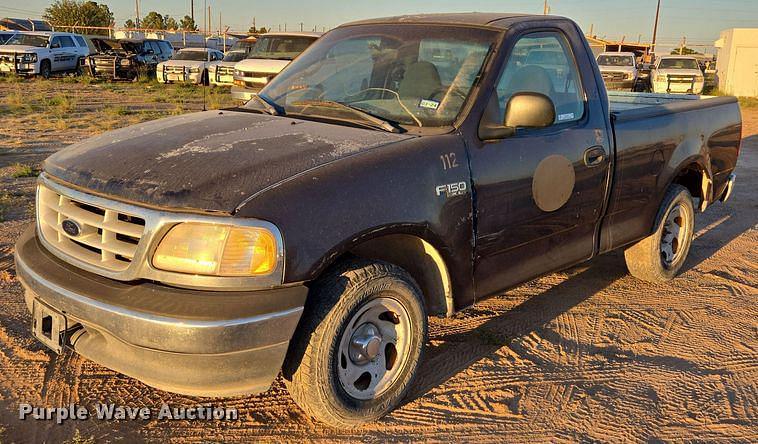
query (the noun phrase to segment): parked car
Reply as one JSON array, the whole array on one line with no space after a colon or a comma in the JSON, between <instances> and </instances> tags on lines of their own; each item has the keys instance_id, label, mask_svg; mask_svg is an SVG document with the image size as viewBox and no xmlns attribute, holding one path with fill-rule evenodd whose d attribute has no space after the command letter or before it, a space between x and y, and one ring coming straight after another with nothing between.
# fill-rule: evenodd
<instances>
[{"instance_id":1,"label":"parked car","mask_svg":"<svg viewBox=\"0 0 758 444\"><path fill-rule=\"evenodd\" d=\"M682 56L673 55L669 56L663 56L658 59L651 73L651 82L653 92L660 93L676 93L701 94L703 90L705 81L703 72L701 70L697 59L689 56Z\"/></svg>"},{"instance_id":2,"label":"parked car","mask_svg":"<svg viewBox=\"0 0 758 444\"><path fill-rule=\"evenodd\" d=\"M236 99L245 101L250 99L254 93L258 91L279 73L282 69L320 37L323 33L311 32L302 32L282 33L278 32L264 34L259 37L255 45L249 52L246 58L235 66L234 83L232 90L232 96Z\"/></svg>"},{"instance_id":3,"label":"parked car","mask_svg":"<svg viewBox=\"0 0 758 444\"><path fill-rule=\"evenodd\" d=\"M18 32L19 31L0 31L0 45L6 44L4 43Z\"/></svg>"},{"instance_id":4,"label":"parked car","mask_svg":"<svg viewBox=\"0 0 758 444\"><path fill-rule=\"evenodd\" d=\"M18 32L7 40L5 44L0 47L0 73L12 73L25 76L38 75L48 79L55 72L80 72L90 50L83 36L77 34L61 32Z\"/></svg>"},{"instance_id":5,"label":"parked car","mask_svg":"<svg viewBox=\"0 0 758 444\"><path fill-rule=\"evenodd\" d=\"M636 55L632 52L607 52L598 55L597 62L604 82L607 89L612 90L621 90L634 91L638 85L639 77Z\"/></svg>"},{"instance_id":6,"label":"parked car","mask_svg":"<svg viewBox=\"0 0 758 444\"><path fill-rule=\"evenodd\" d=\"M229 86L233 85L235 65L246 56L247 52L244 50L233 50L226 53L221 61L218 61L211 64L209 68L210 83L219 86Z\"/></svg>"},{"instance_id":7,"label":"parked car","mask_svg":"<svg viewBox=\"0 0 758 444\"><path fill-rule=\"evenodd\" d=\"M223 52L214 49L200 48L185 48L178 51L171 60L159 63L156 70L158 82L163 83L173 83L175 82L201 84L205 85L209 84L208 68L214 62L223 60Z\"/></svg>"},{"instance_id":8,"label":"parked car","mask_svg":"<svg viewBox=\"0 0 758 444\"><path fill-rule=\"evenodd\" d=\"M22 235L15 246L16 267L32 317L34 336L56 352L68 346L87 358L164 390L196 396L233 396L264 391L280 373L294 400L310 415L336 427L352 427L380 418L399 404L413 384L426 342L428 316L449 316L517 284L622 249L630 273L645 281L673 280L685 262L693 240L695 213L730 197L741 140L741 115L736 98L608 93L581 29L571 20L559 17L472 13L405 16L362 21L341 26L327 33L241 108L178 116L109 132L61 150L45 161L37 190L37 224ZM444 81L437 66L450 67L426 48L445 48L463 57L453 80ZM562 53L562 66L556 58L529 57L529 52L547 48ZM549 69L562 69L564 82L556 83Z\"/></svg>"},{"instance_id":9,"label":"parked car","mask_svg":"<svg viewBox=\"0 0 758 444\"><path fill-rule=\"evenodd\" d=\"M155 75L157 64L172 59L175 50L170 43L164 40L150 39L141 40L137 39L121 39L91 38L93 43L97 49L97 53L89 56L88 68L90 73L93 77L104 77L117 80L137 80L141 72L151 76Z\"/></svg>"}]
</instances>

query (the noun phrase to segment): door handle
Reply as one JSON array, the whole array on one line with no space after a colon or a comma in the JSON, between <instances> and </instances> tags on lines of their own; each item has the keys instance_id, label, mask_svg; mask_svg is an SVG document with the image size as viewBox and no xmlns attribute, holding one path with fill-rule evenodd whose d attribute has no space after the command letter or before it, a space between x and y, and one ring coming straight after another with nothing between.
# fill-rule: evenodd
<instances>
[{"instance_id":1,"label":"door handle","mask_svg":"<svg viewBox=\"0 0 758 444\"><path fill-rule=\"evenodd\" d=\"M587 167L593 167L601 165L605 161L606 155L605 149L600 146L596 146L590 148L585 151L584 156L584 162Z\"/></svg>"}]
</instances>

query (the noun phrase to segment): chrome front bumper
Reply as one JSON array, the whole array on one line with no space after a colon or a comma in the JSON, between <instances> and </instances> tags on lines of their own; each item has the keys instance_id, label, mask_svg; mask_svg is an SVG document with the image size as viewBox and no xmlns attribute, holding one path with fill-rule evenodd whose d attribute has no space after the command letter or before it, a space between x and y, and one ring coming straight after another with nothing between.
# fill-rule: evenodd
<instances>
[{"instance_id":1,"label":"chrome front bumper","mask_svg":"<svg viewBox=\"0 0 758 444\"><path fill-rule=\"evenodd\" d=\"M66 344L82 355L100 364L140 380L147 384L168 391L197 396L233 396L266 391L279 371L291 338L299 321L308 289L301 285L262 291L244 292L221 292L178 289L148 282L132 283L119 282L74 268L49 253L41 244L35 233L34 227L30 227L17 242L15 257L18 275L25 289L25 300L31 312L36 301L63 314L72 333Z\"/></svg>"}]
</instances>

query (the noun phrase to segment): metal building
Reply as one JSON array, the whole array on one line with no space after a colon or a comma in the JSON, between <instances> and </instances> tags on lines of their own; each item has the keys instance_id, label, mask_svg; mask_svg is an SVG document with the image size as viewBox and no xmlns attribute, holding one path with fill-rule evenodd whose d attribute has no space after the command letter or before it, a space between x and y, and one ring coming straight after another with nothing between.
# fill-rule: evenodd
<instances>
[{"instance_id":1,"label":"metal building","mask_svg":"<svg viewBox=\"0 0 758 444\"><path fill-rule=\"evenodd\" d=\"M758 97L758 28L735 28L723 31L714 45L718 50L718 56L716 64L718 87L724 93L737 96L752 97Z\"/></svg>"}]
</instances>

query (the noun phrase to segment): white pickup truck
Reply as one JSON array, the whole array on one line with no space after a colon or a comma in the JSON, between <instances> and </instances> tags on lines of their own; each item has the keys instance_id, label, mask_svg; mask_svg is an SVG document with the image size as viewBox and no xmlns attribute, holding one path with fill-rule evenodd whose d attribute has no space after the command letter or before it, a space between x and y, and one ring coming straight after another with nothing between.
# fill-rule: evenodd
<instances>
[{"instance_id":1,"label":"white pickup truck","mask_svg":"<svg viewBox=\"0 0 758 444\"><path fill-rule=\"evenodd\" d=\"M323 34L318 32L296 32L280 33L266 33L259 37L255 45L248 53L245 59L235 65L234 84L232 88L232 97L239 100L247 101L279 73L296 57L305 50Z\"/></svg>"},{"instance_id":2,"label":"white pickup truck","mask_svg":"<svg viewBox=\"0 0 758 444\"><path fill-rule=\"evenodd\" d=\"M28 76L37 75L48 78L55 72L80 72L83 62L90 53L90 49L82 35L62 32L21 32L10 37L6 43L0 47L0 73L11 73Z\"/></svg>"},{"instance_id":3,"label":"white pickup truck","mask_svg":"<svg viewBox=\"0 0 758 444\"><path fill-rule=\"evenodd\" d=\"M604 82L607 89L612 90L621 90L634 91L638 81L639 75L636 60L636 55L631 52L607 52L600 54L597 58L597 62Z\"/></svg>"},{"instance_id":4,"label":"white pickup truck","mask_svg":"<svg viewBox=\"0 0 758 444\"><path fill-rule=\"evenodd\" d=\"M704 75L696 58L689 56L681 56L674 55L660 57L650 75L653 92L658 93L672 93L701 94L704 87Z\"/></svg>"},{"instance_id":5,"label":"white pickup truck","mask_svg":"<svg viewBox=\"0 0 758 444\"><path fill-rule=\"evenodd\" d=\"M208 85L209 81L208 69L214 63L223 59L224 55L221 51L207 48L186 48L180 50L169 60L158 64L156 68L157 79L159 83L186 83Z\"/></svg>"}]
</instances>

